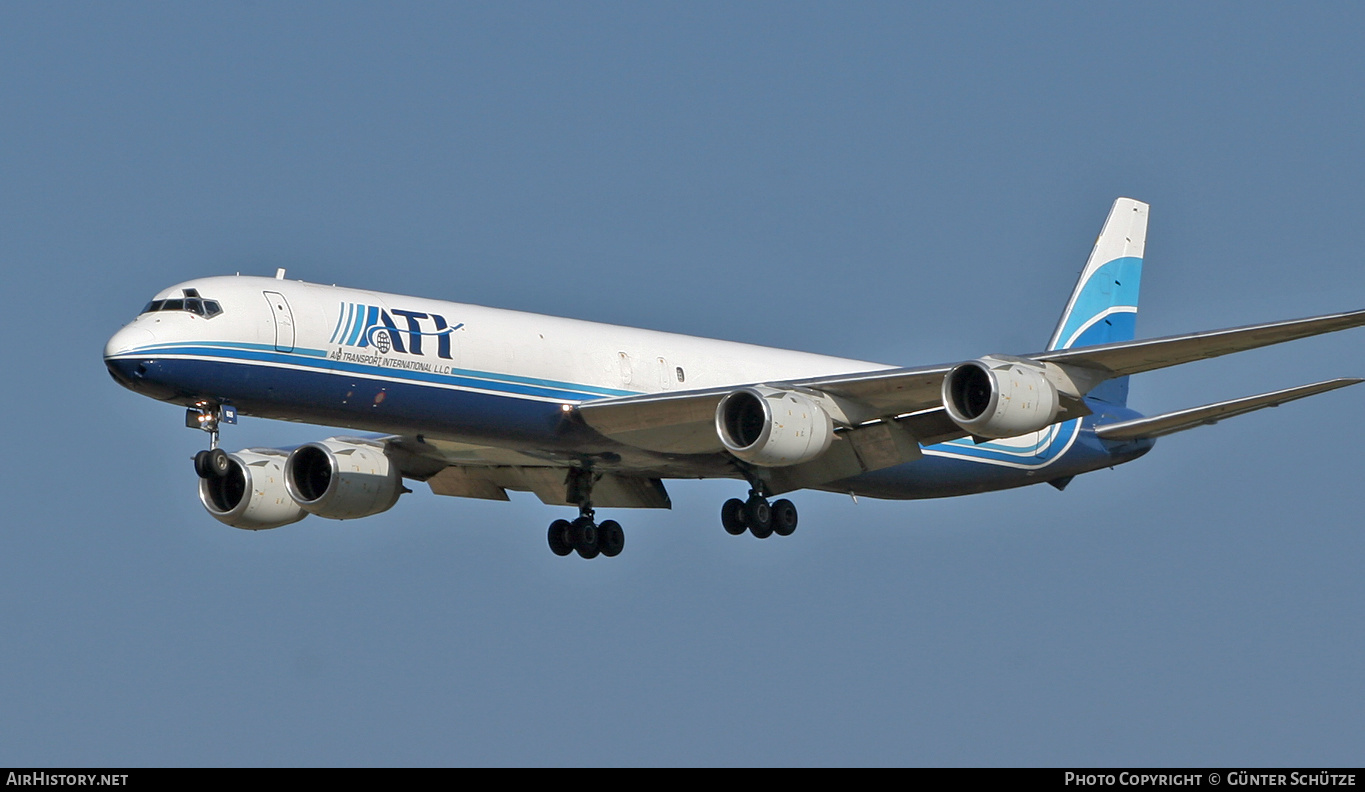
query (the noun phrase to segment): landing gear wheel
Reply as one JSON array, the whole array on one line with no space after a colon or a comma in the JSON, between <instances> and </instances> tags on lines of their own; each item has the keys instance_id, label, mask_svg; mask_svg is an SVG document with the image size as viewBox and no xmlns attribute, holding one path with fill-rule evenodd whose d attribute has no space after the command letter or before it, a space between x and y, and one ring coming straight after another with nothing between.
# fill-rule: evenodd
<instances>
[{"instance_id":1,"label":"landing gear wheel","mask_svg":"<svg viewBox=\"0 0 1365 792\"><path fill-rule=\"evenodd\" d=\"M570 534L573 538L574 548L581 558L589 559L594 558L599 554L600 550L597 525L589 518L581 518L572 522Z\"/></svg>"},{"instance_id":2,"label":"landing gear wheel","mask_svg":"<svg viewBox=\"0 0 1365 792\"><path fill-rule=\"evenodd\" d=\"M780 536L790 536L796 528L798 520L798 515L796 507L790 500L781 499L772 504L772 531Z\"/></svg>"},{"instance_id":3,"label":"landing gear wheel","mask_svg":"<svg viewBox=\"0 0 1365 792\"><path fill-rule=\"evenodd\" d=\"M211 479L225 477L231 469L231 461L229 455L219 447L211 450L200 450L194 457L194 466L196 474L202 479Z\"/></svg>"},{"instance_id":4,"label":"landing gear wheel","mask_svg":"<svg viewBox=\"0 0 1365 792\"><path fill-rule=\"evenodd\" d=\"M745 520L745 506L744 502L733 497L724 503L721 510L721 518L722 524L728 534L736 536L741 535L748 529Z\"/></svg>"},{"instance_id":5,"label":"landing gear wheel","mask_svg":"<svg viewBox=\"0 0 1365 792\"><path fill-rule=\"evenodd\" d=\"M221 478L226 476L231 468L231 461L227 453L222 448L215 448L208 452L206 459L206 468L212 473L213 477Z\"/></svg>"},{"instance_id":6,"label":"landing gear wheel","mask_svg":"<svg viewBox=\"0 0 1365 792\"><path fill-rule=\"evenodd\" d=\"M208 458L211 452L207 450L201 450L194 455L194 469L197 476L202 479L207 479L214 478L208 464Z\"/></svg>"},{"instance_id":7,"label":"landing gear wheel","mask_svg":"<svg viewBox=\"0 0 1365 792\"><path fill-rule=\"evenodd\" d=\"M613 520L606 520L598 526L598 544L601 554L607 557L615 557L623 550L625 542L624 532L619 523Z\"/></svg>"},{"instance_id":8,"label":"landing gear wheel","mask_svg":"<svg viewBox=\"0 0 1365 792\"><path fill-rule=\"evenodd\" d=\"M750 531L756 538L765 539L773 533L772 509L765 497L753 496L745 505L745 520Z\"/></svg>"},{"instance_id":9,"label":"landing gear wheel","mask_svg":"<svg viewBox=\"0 0 1365 792\"><path fill-rule=\"evenodd\" d=\"M556 555L561 557L569 555L575 549L568 538L572 527L568 521L560 519L551 523L548 532L548 541L551 551Z\"/></svg>"}]
</instances>

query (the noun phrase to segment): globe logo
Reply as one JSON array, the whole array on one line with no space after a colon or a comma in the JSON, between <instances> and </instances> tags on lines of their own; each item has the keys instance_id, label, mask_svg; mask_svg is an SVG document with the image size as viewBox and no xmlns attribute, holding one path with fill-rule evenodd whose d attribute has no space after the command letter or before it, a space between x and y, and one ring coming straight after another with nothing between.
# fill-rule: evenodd
<instances>
[{"instance_id":1,"label":"globe logo","mask_svg":"<svg viewBox=\"0 0 1365 792\"><path fill-rule=\"evenodd\" d=\"M389 352L392 346L390 337L388 331L381 331L374 334L373 340L375 345L381 353L385 354Z\"/></svg>"}]
</instances>

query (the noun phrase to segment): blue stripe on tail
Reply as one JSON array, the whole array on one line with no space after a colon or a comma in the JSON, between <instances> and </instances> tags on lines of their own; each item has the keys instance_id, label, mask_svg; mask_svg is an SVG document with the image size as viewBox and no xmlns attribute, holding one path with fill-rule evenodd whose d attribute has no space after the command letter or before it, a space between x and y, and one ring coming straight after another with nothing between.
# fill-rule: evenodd
<instances>
[{"instance_id":1,"label":"blue stripe on tail","mask_svg":"<svg viewBox=\"0 0 1365 792\"><path fill-rule=\"evenodd\" d=\"M1122 198L1116 201L1054 332L1048 350L1057 350L1130 341L1135 338L1147 220L1147 205L1131 199ZM1126 405L1128 391L1128 377L1107 381L1090 392L1089 397L1117 405Z\"/></svg>"},{"instance_id":2,"label":"blue stripe on tail","mask_svg":"<svg viewBox=\"0 0 1365 792\"><path fill-rule=\"evenodd\" d=\"M1142 258L1127 256L1106 263L1078 286L1078 297L1060 321L1060 330L1049 350L1065 349L1133 340L1135 336L1135 325L1142 270Z\"/></svg>"}]
</instances>

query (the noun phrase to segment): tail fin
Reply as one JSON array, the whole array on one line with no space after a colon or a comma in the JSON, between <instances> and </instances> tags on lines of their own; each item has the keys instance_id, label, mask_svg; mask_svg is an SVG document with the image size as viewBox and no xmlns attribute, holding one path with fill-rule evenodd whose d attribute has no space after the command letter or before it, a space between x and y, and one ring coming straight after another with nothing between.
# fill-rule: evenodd
<instances>
[{"instance_id":1,"label":"tail fin","mask_svg":"<svg viewBox=\"0 0 1365 792\"><path fill-rule=\"evenodd\" d=\"M1128 198L1119 198L1115 202L1051 338L1048 351L1134 340L1135 327L1149 208L1147 204ZM1089 397L1120 405L1127 403L1128 377L1112 379L1090 392Z\"/></svg>"}]
</instances>

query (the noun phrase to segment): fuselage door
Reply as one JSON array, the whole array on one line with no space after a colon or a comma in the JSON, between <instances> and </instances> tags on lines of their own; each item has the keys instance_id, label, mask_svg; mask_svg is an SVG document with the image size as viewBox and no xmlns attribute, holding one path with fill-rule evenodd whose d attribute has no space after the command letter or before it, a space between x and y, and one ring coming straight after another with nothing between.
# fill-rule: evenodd
<instances>
[{"instance_id":1,"label":"fuselage door","mask_svg":"<svg viewBox=\"0 0 1365 792\"><path fill-rule=\"evenodd\" d=\"M277 351L290 352L294 351L295 337L294 321L291 310L284 296L277 292L267 291L263 293L270 306L275 328L275 347Z\"/></svg>"}]
</instances>

